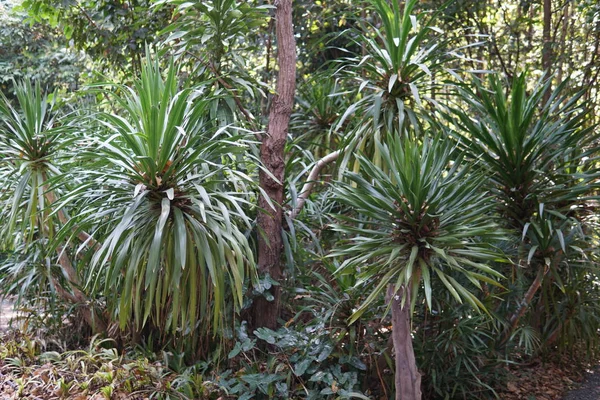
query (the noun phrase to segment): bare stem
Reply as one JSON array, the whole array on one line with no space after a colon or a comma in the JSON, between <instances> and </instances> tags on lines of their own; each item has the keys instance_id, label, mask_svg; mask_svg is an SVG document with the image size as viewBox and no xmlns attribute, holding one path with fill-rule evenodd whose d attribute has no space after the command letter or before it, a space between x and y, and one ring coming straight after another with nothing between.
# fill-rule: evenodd
<instances>
[{"instance_id":1,"label":"bare stem","mask_svg":"<svg viewBox=\"0 0 600 400\"><path fill-rule=\"evenodd\" d=\"M325 156L316 162L309 175L301 191L298 196L297 202L295 208L291 211L290 216L292 219L296 218L304 206L307 199L309 195L310 195L319 176L321 171L325 166L338 159L340 154L340 149Z\"/></svg>"}]
</instances>

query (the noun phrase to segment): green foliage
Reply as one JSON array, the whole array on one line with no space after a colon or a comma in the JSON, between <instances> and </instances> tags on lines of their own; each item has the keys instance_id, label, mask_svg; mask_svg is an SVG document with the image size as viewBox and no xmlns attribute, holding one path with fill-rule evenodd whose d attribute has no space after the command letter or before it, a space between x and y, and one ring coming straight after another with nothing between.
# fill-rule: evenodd
<instances>
[{"instance_id":1,"label":"green foliage","mask_svg":"<svg viewBox=\"0 0 600 400\"><path fill-rule=\"evenodd\" d=\"M495 194L499 201L500 212L511 226L521 229L532 215L536 212L540 203L564 213L570 212L570 207L579 205L596 189L597 168L593 165L596 149L593 145L598 136L592 129L583 127L587 111L580 103L581 93L571 97L565 90L566 81L555 89L549 101L539 110L539 106L545 92L551 89L549 81L537 81L531 94L527 92L527 74L522 74L513 80L512 87L507 96L501 80L493 75L489 77L487 88L480 80L474 80L475 88L461 87L460 92L461 98L467 103L469 110L454 109L450 119L459 129L454 134L472 158L482 160L481 166L488 169Z\"/></svg>"},{"instance_id":2,"label":"green foliage","mask_svg":"<svg viewBox=\"0 0 600 400\"><path fill-rule=\"evenodd\" d=\"M434 307L435 311L422 322L419 334L415 336L415 351L420 367L424 372L424 387L427 391L425 398L467 399L485 399L498 398L493 388L500 387L504 372L502 360L490 350L490 343L500 334L492 316L484 313L474 315L471 307L458 305L450 298L445 298L442 294Z\"/></svg>"},{"instance_id":3,"label":"green foliage","mask_svg":"<svg viewBox=\"0 0 600 400\"><path fill-rule=\"evenodd\" d=\"M513 79L511 90L507 91L499 78L489 76L487 87L482 81L475 80L473 88L461 87L460 94L469 107L468 111L455 109L448 119L458 128L453 136L473 160L480 160L478 165L489 177L490 188L496 199L496 207L506 226L520 243L508 252L515 262L505 274L510 277L510 293L501 309L510 316L511 323L516 324L525 294L530 291L533 312L526 315L521 327L507 328L516 341L531 348L529 339L525 340L523 334L528 332L552 344L556 339L556 329L563 329L556 313L563 308L562 303L586 307L573 299L571 277L581 276L581 270L595 269L594 234L597 224L590 214L594 208L599 173L596 165L598 136L592 127L586 127L587 109L581 105L581 93L569 95L565 81L553 91L547 103L541 105L544 93L551 90L550 81L538 81L532 91L528 92L526 73ZM565 320L569 325L572 313L563 311ZM593 319L586 319L594 326ZM536 286L541 280L539 292Z\"/></svg>"},{"instance_id":4,"label":"green foliage","mask_svg":"<svg viewBox=\"0 0 600 400\"><path fill-rule=\"evenodd\" d=\"M230 296L236 309L242 306L244 286L253 275L254 256L242 229L251 223L244 210L247 200L245 196L252 188L251 180L237 165L237 157L248 149L245 134L233 135L223 128L217 129L208 118L211 94L206 87L178 89L175 69L172 64L164 79L156 60L150 60L143 65L141 78L131 87L119 86L108 94L120 110L120 114L102 113L95 116L105 133L89 139L91 143L84 159L92 167L77 171L84 184L70 193L69 198L80 212L63 234L68 236L72 229L90 229L98 242L86 273L87 289L106 296L107 309L119 322L121 329L130 326L138 330L149 324L163 335L186 338L188 349L197 348L196 338L219 334L229 314Z\"/></svg>"},{"instance_id":5,"label":"green foliage","mask_svg":"<svg viewBox=\"0 0 600 400\"><path fill-rule=\"evenodd\" d=\"M65 39L70 40L79 49L83 50L97 62L97 66L108 71L114 68L118 68L128 76L137 74L140 70L145 45L154 42L158 31L167 24L171 16L171 8L166 8L159 10L152 8L152 0L139 0L134 3L116 0L86 1L24 0L21 7L28 12L31 19L36 22L45 21L53 27L61 26Z\"/></svg>"},{"instance_id":6,"label":"green foliage","mask_svg":"<svg viewBox=\"0 0 600 400\"><path fill-rule=\"evenodd\" d=\"M371 0L370 3L381 22L379 26L372 25L364 28L357 41L365 44L364 56L348 60L356 75L355 79L360 83L358 92L362 94L359 100L346 110L342 120L354 112L365 117L356 133L355 147L366 134L360 130L367 130L371 136L382 130L381 135L404 132L407 117L414 131L418 132L421 124L417 117L424 106L422 100L429 100L433 74L443 69L447 56L444 49L444 41L438 36L444 32L433 25L435 18L426 18L424 13L413 15L418 0L408 0L401 11L398 2L389 2L385 0Z\"/></svg>"},{"instance_id":7,"label":"green foliage","mask_svg":"<svg viewBox=\"0 0 600 400\"><path fill-rule=\"evenodd\" d=\"M264 328L260 328L254 332L256 339L249 338L242 325L239 335L239 339L229 356L230 360L242 352L246 354L246 359L250 360L256 352L257 344L266 343L273 348L265 366L241 361L245 374L236 377L230 370L222 374L216 384L229 395L238 395L241 400L263 395L280 398L334 399L348 399L353 398L368 399L356 388L359 384L358 372L366 370L366 366L358 357L345 354L339 343L339 337L327 328L324 319L317 320L307 325L296 325L294 329L285 327L275 331Z\"/></svg>"},{"instance_id":8,"label":"green foliage","mask_svg":"<svg viewBox=\"0 0 600 400\"><path fill-rule=\"evenodd\" d=\"M44 237L51 238L58 228L56 215L51 215L52 198L47 195L49 180L59 175L58 158L72 143L69 134L72 128L63 123L55 112L53 105L43 93L39 83L33 84L29 81L14 84L18 107L14 107L8 98L0 93L0 119L2 176L3 186L7 189L2 199L5 205L2 212L8 219L1 229L4 247L10 249L18 243L31 243L35 239Z\"/></svg>"},{"instance_id":9,"label":"green foliage","mask_svg":"<svg viewBox=\"0 0 600 400\"><path fill-rule=\"evenodd\" d=\"M158 6L165 5L173 5L178 14L176 19L161 33L169 34L164 43L176 47L175 55L185 57L187 52L193 53L197 58L196 68L209 65L217 71L222 69L227 70L237 64L243 65L244 61L239 59L242 52L255 48L251 41L246 40L247 36L255 30L265 26L267 11L271 6L257 6L249 2L240 2L233 0L188 1L176 0L161 0L154 3Z\"/></svg>"},{"instance_id":10,"label":"green foliage","mask_svg":"<svg viewBox=\"0 0 600 400\"><path fill-rule=\"evenodd\" d=\"M250 124L255 130L255 113L261 112L259 97L265 97L263 90L265 85L261 82L259 74L254 71L257 63L256 54L261 52L255 40L249 40L261 28L265 27L270 6L232 0L191 1L173 0L161 0L155 3L157 7L175 7L176 18L160 32L164 39L161 43L162 50L171 54L177 59L193 82L213 80L215 89L224 95L213 103L213 112L223 125L234 123L239 124ZM242 102L241 98L249 98L249 102Z\"/></svg>"},{"instance_id":11,"label":"green foliage","mask_svg":"<svg viewBox=\"0 0 600 400\"><path fill-rule=\"evenodd\" d=\"M356 99L346 110L338 122L337 129L348 123L349 116L358 116L346 135L346 150L340 163L340 171L350 168L356 172L361 168L358 160L349 165L356 152L364 154L380 166L382 161L377 142L385 143L393 139L394 135L409 136L414 139L423 136L422 131L433 117L429 107L438 103L434 99L436 73L437 77L446 70L446 65L454 53L447 51L442 29L435 27L437 12L430 16L423 12L417 12L417 0L409 0L401 8L398 2L383 0L370 0L369 3L374 12L374 20L367 26L363 27L357 39L357 43L363 44L362 54L349 59L344 68L355 83Z\"/></svg>"},{"instance_id":12,"label":"green foliage","mask_svg":"<svg viewBox=\"0 0 600 400\"><path fill-rule=\"evenodd\" d=\"M343 136L335 128L341 115L340 111L346 109L349 105L348 98L338 93L342 87L342 83L336 78L334 69L328 69L313 74L298 86L297 109L292 115L289 129L294 137L294 142L304 151L308 151L315 159L319 159L339 147L343 140Z\"/></svg>"},{"instance_id":13,"label":"green foliage","mask_svg":"<svg viewBox=\"0 0 600 400\"><path fill-rule=\"evenodd\" d=\"M13 81L20 81L26 79L37 81L42 87L51 92L58 89L65 90L73 90L77 88L84 67L81 55L69 49L66 42L55 29L43 24L30 25L25 23L25 16L0 2L0 42L3 46L0 50L0 90L8 97L12 99L14 95Z\"/></svg>"},{"instance_id":14,"label":"green foliage","mask_svg":"<svg viewBox=\"0 0 600 400\"><path fill-rule=\"evenodd\" d=\"M440 42L435 43L430 36L432 32L443 33L440 29L433 26L434 17L424 21L423 14L413 15L417 0L408 0L401 10L399 2L389 2L382 0L371 0L370 3L381 20L381 28L372 26L369 33L362 37L367 40L367 54L357 66L367 73L369 80L362 83L367 85L370 83L381 103L399 107L398 99L403 105L407 99L411 99L419 106L421 102L419 86L428 85L428 80L436 70L441 68L444 59L439 52ZM376 127L378 124L378 112L372 113ZM400 107L396 112L403 118L403 111ZM375 33L375 38L370 38L370 33Z\"/></svg>"},{"instance_id":15,"label":"green foliage","mask_svg":"<svg viewBox=\"0 0 600 400\"><path fill-rule=\"evenodd\" d=\"M188 368L180 374L175 374L158 360L151 361L139 354L121 355L112 341L93 337L87 347L77 350L59 351L49 350L44 342L27 336L17 336L4 336L0 344L0 356L7 362L3 371L5 378L21 383L21 395L35 395L40 397L73 398L81 397L88 398L111 398L110 395L137 398L142 392L145 397L163 399L210 399L219 393L195 368Z\"/></svg>"},{"instance_id":16,"label":"green foliage","mask_svg":"<svg viewBox=\"0 0 600 400\"><path fill-rule=\"evenodd\" d=\"M0 38L0 216L2 294L18 294L21 307L30 307L29 329L52 324L47 336L67 327L74 342L90 331L81 324L85 310L107 323L106 332L123 344L138 343L150 359L133 361L96 339L87 350L40 353L30 341L0 347L0 354L14 374L19 396L36 386L29 369L38 360L79 378L72 380L52 375L53 393L39 392L40 397L144 395L159 398L341 398L388 397L393 362L387 340L390 329L382 294L386 285L412 293L412 335L426 395L431 398L492 398L503 378L501 364L552 351L577 349L583 343L593 355L598 343L597 201L599 176L597 146L598 58L589 56L600 40L597 23L598 6L591 1L552 3L556 82L540 80L541 5L530 1L505 5L461 0L455 3L379 0L294 2L300 84L284 157L285 169L286 205L295 206L306 174L322 156L340 150L340 163L325 166L303 211L296 219L285 213L284 250L288 275L277 283L286 297L282 319L289 322L279 330L256 329L250 336L235 316L260 292L268 299L274 282L268 276L255 283L253 240L262 234L255 226L258 161L254 137L242 128L263 129L267 109L277 47L272 8L262 1L85 1L25 0L22 6L39 25L24 25L21 16L1 17ZM80 56L70 48L85 49L93 69L118 83L87 85L92 87L61 110L61 91L75 90L81 78ZM145 42L156 47L157 58L143 62ZM488 67L506 73L482 78ZM340 170L341 182L329 184L334 171ZM206 361L187 368L185 364L200 357ZM239 324L242 328L234 340L230 331ZM464 70L475 70L476 77L464 76Z\"/></svg>"}]
</instances>

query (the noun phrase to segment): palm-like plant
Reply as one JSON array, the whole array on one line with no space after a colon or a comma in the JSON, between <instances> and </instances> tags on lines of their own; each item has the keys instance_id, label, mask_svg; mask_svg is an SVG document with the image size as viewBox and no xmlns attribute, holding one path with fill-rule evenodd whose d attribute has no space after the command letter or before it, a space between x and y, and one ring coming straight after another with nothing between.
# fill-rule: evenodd
<instances>
[{"instance_id":1,"label":"palm-like plant","mask_svg":"<svg viewBox=\"0 0 600 400\"><path fill-rule=\"evenodd\" d=\"M0 92L0 141L3 172L4 193L13 193L12 197L4 210L9 210L8 222L3 225L3 240L8 243L14 242L16 229L20 240L31 239L35 232L51 234L55 227L48 219L52 202L48 198L48 180L59 173L57 166L57 154L69 146L69 140L64 139L69 128L59 122L53 110L53 105L42 92L39 82L34 85L29 81L14 83L15 91L19 108L14 107L4 95Z\"/></svg>"},{"instance_id":2,"label":"palm-like plant","mask_svg":"<svg viewBox=\"0 0 600 400\"><path fill-rule=\"evenodd\" d=\"M290 124L290 131L294 137L296 143L301 144L303 149L307 150L318 159L337 149L341 140L340 134L334 129L340 116L340 110L347 108L347 101L345 97L339 94L340 85L331 69L327 69L313 75L299 86L296 99L298 111L292 114Z\"/></svg>"},{"instance_id":3,"label":"palm-like plant","mask_svg":"<svg viewBox=\"0 0 600 400\"><path fill-rule=\"evenodd\" d=\"M600 173L596 165L598 133L585 125L586 111L579 101L581 93L570 96L565 93L566 81L556 88L546 103L541 102L545 93L550 90L551 81L539 81L529 93L527 75L523 73L514 79L511 89L506 91L502 81L497 76L490 76L487 85L476 79L473 88L460 88L460 98L465 100L469 108L465 110L455 109L448 119L459 129L453 134L472 160L480 160L479 165L489 177L491 190L497 198L497 209L514 235L522 239L522 244L514 259L511 275L516 278L524 271L527 279L520 279L528 288L523 291L523 297L517 301L503 340L508 339L549 274L551 281L562 287L562 275L574 264L590 258L582 248L588 248L581 226L590 224L585 222L593 203L589 201L597 190Z\"/></svg>"},{"instance_id":4,"label":"palm-like plant","mask_svg":"<svg viewBox=\"0 0 600 400\"><path fill-rule=\"evenodd\" d=\"M345 173L351 183L339 183L335 189L336 197L353 211L353 215L341 215L334 229L348 235L348 240L331 254L346 258L337 273L358 275L358 285L375 285L372 291L350 320L354 322L388 287L388 293L392 298L392 317L394 344L396 351L396 399L418 398L420 379L415 367L411 340L410 317L422 284L424 288L426 303L431 309L432 295L432 279L439 279L458 301L465 301L477 308L484 308L474 293L454 279L453 274L463 274L477 288L480 280L495 284L491 276L500 276L487 263L497 258L488 243L500 239L500 232L490 218L491 205L488 197L481 189L482 177L472 174L464 164L462 155L454 153L451 145L443 139L424 140L422 144L396 138L387 145L377 144L383 162L381 168L365 157L359 157L361 174Z\"/></svg>"},{"instance_id":5,"label":"palm-like plant","mask_svg":"<svg viewBox=\"0 0 600 400\"><path fill-rule=\"evenodd\" d=\"M253 272L254 258L241 226L250 224L243 208L246 202L244 194L250 191L250 179L236 165L236 160L246 149L245 137L229 135L224 128L217 129L208 116L212 95L204 88L178 90L176 72L172 65L164 79L156 61L147 61L143 66L141 78L131 87L118 87L119 91L112 94L116 104L122 111L119 115L105 113L97 116L98 120L107 132L101 139L91 138L93 151L87 155L96 160L93 170L82 171L87 182L69 196L82 211L80 217L72 219L71 226L90 229L98 243L87 276L88 291L104 294L109 311L118 317L121 329L129 325L135 332L155 328L165 337L186 338L188 349L197 349L198 340L220 332L226 317L230 297L237 308L241 307L243 290L247 278Z\"/></svg>"},{"instance_id":6,"label":"palm-like plant","mask_svg":"<svg viewBox=\"0 0 600 400\"><path fill-rule=\"evenodd\" d=\"M71 146L76 137L73 133L73 127L67 124L58 116L56 107L42 91L40 85L27 81L14 84L18 106L13 105L4 95L0 93L0 178L3 188L0 198L2 205L0 231L3 248L16 251L5 265L7 273L5 284L5 291L19 292L52 290L65 300L80 305L86 322L91 326L102 327L101 321L94 316L87 298L79 288L80 276L76 263L65 250L65 243L57 237L57 233L67 221L66 210L57 208L57 201L63 193L56 181L60 178L63 161L62 157Z\"/></svg>"},{"instance_id":7,"label":"palm-like plant","mask_svg":"<svg viewBox=\"0 0 600 400\"><path fill-rule=\"evenodd\" d=\"M454 109L450 119L458 128L454 134L473 159L481 159L481 167L489 169L492 188L499 199L500 210L511 227L521 230L538 209L538 204L543 203L548 207L568 213L572 206L585 202L585 196L595 189L594 181L598 176L591 159L597 150L594 144L598 137L592 127L584 128L586 113L579 101L582 93L571 96L565 94L566 81L553 91L548 102L540 109L541 100L545 92L550 90L551 81L538 81L530 94L527 89L527 75L523 73L514 79L511 89L507 95L502 81L496 76L490 75L487 88L481 80L474 80L474 88L463 87L459 90L460 98L467 102L468 110Z\"/></svg>"}]
</instances>

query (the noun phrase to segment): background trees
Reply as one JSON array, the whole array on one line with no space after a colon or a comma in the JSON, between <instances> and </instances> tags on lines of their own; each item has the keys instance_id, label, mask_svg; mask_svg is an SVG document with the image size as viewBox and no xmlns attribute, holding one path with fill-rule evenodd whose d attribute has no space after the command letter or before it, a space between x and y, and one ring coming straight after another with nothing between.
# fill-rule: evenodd
<instances>
[{"instance_id":1,"label":"background trees","mask_svg":"<svg viewBox=\"0 0 600 400\"><path fill-rule=\"evenodd\" d=\"M63 85L60 94L42 80L7 85L0 109L1 174L3 281L6 293L21 293L22 302L87 321L82 336L91 329L106 333L124 347L137 343L150 351L178 353L187 363L203 360L203 374L215 373L215 390L259 396L391 396L393 364L388 307L392 307L393 330L403 321L405 341L394 346L412 345L422 382L401 398L478 398L493 397L497 363L597 341L596 229L597 187L597 21L600 10L593 2L453 2L443 6L434 2L288 2L215 0L203 2L61 2L30 0L21 4L33 21L45 21L65 32L53 45L61 49L67 39L81 51L84 89ZM27 56L22 45L9 48L15 58ZM220 374L227 367L244 374ZM398 371L404 358L395 353Z\"/></svg>"}]
</instances>

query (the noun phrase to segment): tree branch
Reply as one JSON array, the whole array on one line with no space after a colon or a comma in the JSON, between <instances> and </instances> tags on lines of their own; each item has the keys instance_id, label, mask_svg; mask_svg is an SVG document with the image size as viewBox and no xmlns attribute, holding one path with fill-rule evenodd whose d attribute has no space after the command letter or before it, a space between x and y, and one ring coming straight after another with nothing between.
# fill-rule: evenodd
<instances>
[{"instance_id":1,"label":"tree branch","mask_svg":"<svg viewBox=\"0 0 600 400\"><path fill-rule=\"evenodd\" d=\"M298 196L296 207L291 211L290 216L292 219L296 218L302 209L308 197L311 193L313 189L317 179L321 171L325 166L338 159L340 154L340 149L325 156L316 162L309 175L301 191Z\"/></svg>"},{"instance_id":2,"label":"tree branch","mask_svg":"<svg viewBox=\"0 0 600 400\"><path fill-rule=\"evenodd\" d=\"M539 265L536 277L525 294L519 305L508 321L508 325L505 329L500 341L500 344L505 344L509 340L511 335L515 330L521 318L527 310L534 296L542 285L544 278L548 272L562 261L563 257L562 251L558 251L553 260L551 265Z\"/></svg>"},{"instance_id":3,"label":"tree branch","mask_svg":"<svg viewBox=\"0 0 600 400\"><path fill-rule=\"evenodd\" d=\"M219 73L214 66L212 62L208 62L207 65L211 71L215 76L218 82L223 86L230 91L232 97L238 108L242 113L248 122L252 122L253 118L245 108L242 103L240 99L237 95L233 90L234 88L227 82L223 78Z\"/></svg>"}]
</instances>

